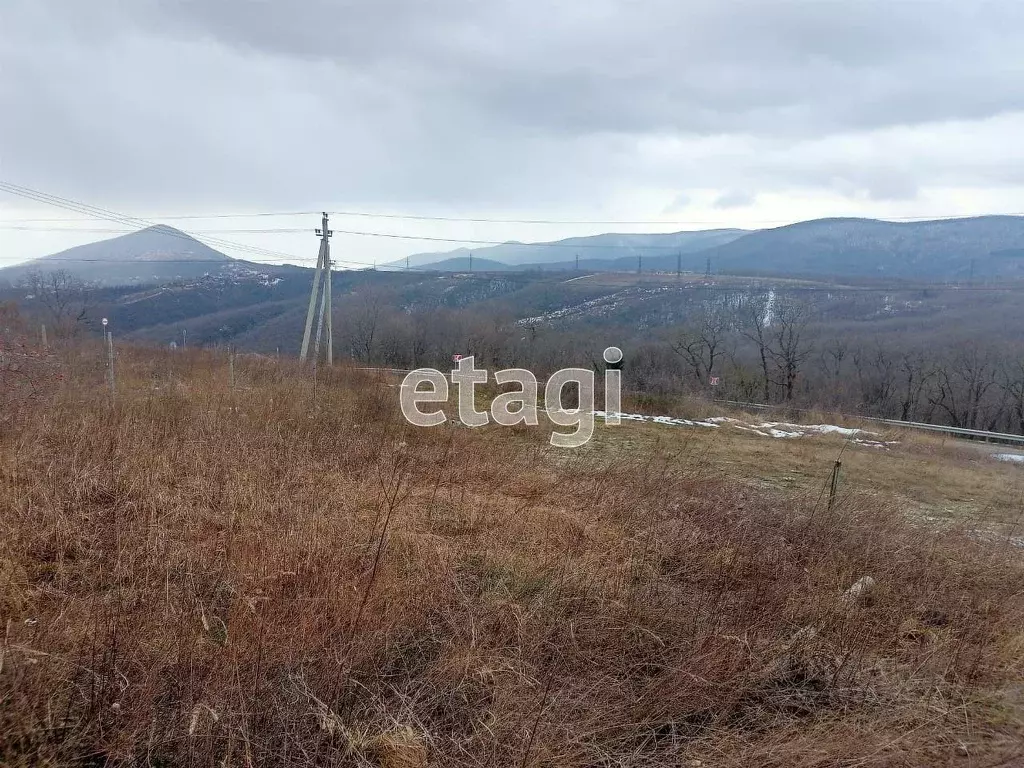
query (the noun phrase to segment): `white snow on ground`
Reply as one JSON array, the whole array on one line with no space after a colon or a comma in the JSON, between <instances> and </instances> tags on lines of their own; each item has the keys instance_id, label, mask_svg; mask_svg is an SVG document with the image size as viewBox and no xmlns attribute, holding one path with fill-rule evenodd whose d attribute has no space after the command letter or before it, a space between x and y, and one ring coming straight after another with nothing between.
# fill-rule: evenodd
<instances>
[{"instance_id":1,"label":"white snow on ground","mask_svg":"<svg viewBox=\"0 0 1024 768\"><path fill-rule=\"evenodd\" d=\"M847 428L828 424L804 425L782 422L768 422L757 424L748 424L736 418L722 416L710 417L703 420L694 420L682 419L665 416L648 416L641 414L618 413L619 418L624 421L632 421L684 426L693 426L717 428L726 425L762 436L784 439L798 438L816 434L821 435L831 434L852 438L854 442L865 446L884 449L897 443L862 438L857 436L879 437L878 433L855 428ZM603 419L606 415L605 411L594 411L595 417ZM1024 455L1016 458L1024 462Z\"/></svg>"},{"instance_id":2,"label":"white snow on ground","mask_svg":"<svg viewBox=\"0 0 1024 768\"><path fill-rule=\"evenodd\" d=\"M699 421L675 418L667 416L649 416L641 414L636 414L618 413L613 415L617 415L621 420L626 421L648 422L655 423L682 426L695 426L717 428L718 424L710 423L710 420L704 421ZM604 418L607 414L603 411L594 411L595 418Z\"/></svg>"},{"instance_id":3,"label":"white snow on ground","mask_svg":"<svg viewBox=\"0 0 1024 768\"><path fill-rule=\"evenodd\" d=\"M999 461L1024 464L1024 455L1018 454L992 454L992 457Z\"/></svg>"},{"instance_id":4,"label":"white snow on ground","mask_svg":"<svg viewBox=\"0 0 1024 768\"><path fill-rule=\"evenodd\" d=\"M787 423L768 422L758 425L750 425L757 429L767 429L777 431L784 431L779 428L784 428L797 436L802 436L807 433L812 432L823 434L833 433L848 437L862 434L867 435L878 436L878 433L854 428L845 428L834 425L823 424L815 425L802 425ZM788 434L778 436L789 436Z\"/></svg>"},{"instance_id":5,"label":"white snow on ground","mask_svg":"<svg viewBox=\"0 0 1024 768\"><path fill-rule=\"evenodd\" d=\"M898 441L882 442L884 441L864 440L855 438L852 442L869 447L885 449L888 445L898 444Z\"/></svg>"}]
</instances>

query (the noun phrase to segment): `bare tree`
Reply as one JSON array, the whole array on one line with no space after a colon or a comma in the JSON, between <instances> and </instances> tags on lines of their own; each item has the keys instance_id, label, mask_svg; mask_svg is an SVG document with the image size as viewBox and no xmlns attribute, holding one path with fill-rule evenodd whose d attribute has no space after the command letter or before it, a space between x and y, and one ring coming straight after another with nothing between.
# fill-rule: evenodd
<instances>
[{"instance_id":1,"label":"bare tree","mask_svg":"<svg viewBox=\"0 0 1024 768\"><path fill-rule=\"evenodd\" d=\"M423 364L430 350L430 340L432 328L430 315L422 310L413 310L408 316L409 336L409 345L411 361L411 367L418 368Z\"/></svg>"},{"instance_id":2,"label":"bare tree","mask_svg":"<svg viewBox=\"0 0 1024 768\"><path fill-rule=\"evenodd\" d=\"M830 339L824 346L821 356L822 367L830 381L834 384L841 378L844 368L844 363L850 352L850 346L847 339Z\"/></svg>"},{"instance_id":3,"label":"bare tree","mask_svg":"<svg viewBox=\"0 0 1024 768\"><path fill-rule=\"evenodd\" d=\"M818 363L824 379L822 383L823 390L821 394L823 401L834 407L840 403L848 395L846 381L846 376L851 349L850 342L845 338L832 338L825 341L818 359Z\"/></svg>"},{"instance_id":4,"label":"bare tree","mask_svg":"<svg viewBox=\"0 0 1024 768\"><path fill-rule=\"evenodd\" d=\"M770 342L769 331L771 320L771 313L775 299L774 294L757 294L746 299L742 305L741 314L742 323L741 328L741 334L756 345L761 367L763 390L763 398L765 403L770 402L771 398L770 388L771 384L769 361L770 354L769 349Z\"/></svg>"},{"instance_id":5,"label":"bare tree","mask_svg":"<svg viewBox=\"0 0 1024 768\"><path fill-rule=\"evenodd\" d=\"M1019 434L1024 435L1024 360L1018 357L1011 361L1004 361L1001 367L1000 376L1000 386L1004 392L1009 405L1009 412L1008 417L1013 429Z\"/></svg>"},{"instance_id":6,"label":"bare tree","mask_svg":"<svg viewBox=\"0 0 1024 768\"><path fill-rule=\"evenodd\" d=\"M381 321L384 302L376 290L368 289L353 295L343 315L341 325L351 344L354 357L366 363L372 362L378 342L378 332Z\"/></svg>"},{"instance_id":7,"label":"bare tree","mask_svg":"<svg viewBox=\"0 0 1024 768\"><path fill-rule=\"evenodd\" d=\"M852 356L862 401L871 411L886 415L891 415L889 411L896 387L896 362L889 350L876 340L872 346L860 346L854 350Z\"/></svg>"},{"instance_id":8,"label":"bare tree","mask_svg":"<svg viewBox=\"0 0 1024 768\"><path fill-rule=\"evenodd\" d=\"M992 357L987 351L974 346L961 350L936 369L936 392L929 398L930 402L947 415L952 426L976 429L985 415L985 402L987 393L996 383L997 369Z\"/></svg>"},{"instance_id":9,"label":"bare tree","mask_svg":"<svg viewBox=\"0 0 1024 768\"><path fill-rule=\"evenodd\" d=\"M722 311L718 308L705 306L694 323L682 329L675 340L670 343L672 350L681 357L700 387L706 385L716 366L723 356L729 325Z\"/></svg>"},{"instance_id":10,"label":"bare tree","mask_svg":"<svg viewBox=\"0 0 1024 768\"><path fill-rule=\"evenodd\" d=\"M904 421L916 419L918 407L922 401L924 391L935 376L935 370L933 365L924 354L918 351L902 353L897 364L897 374L900 379L900 387L899 400L900 413L899 418Z\"/></svg>"},{"instance_id":11,"label":"bare tree","mask_svg":"<svg viewBox=\"0 0 1024 768\"><path fill-rule=\"evenodd\" d=\"M46 272L36 269L28 273L23 283L23 287L30 292L34 299L42 307L47 325L51 327L55 338L68 338L77 335L84 326L87 315L94 303L94 295L84 281L66 270L58 270Z\"/></svg>"},{"instance_id":12,"label":"bare tree","mask_svg":"<svg viewBox=\"0 0 1024 768\"><path fill-rule=\"evenodd\" d=\"M792 400L796 383L804 363L813 351L812 347L804 337L810 317L810 306L804 303L792 300L784 301L778 300L773 308L770 319L771 325L766 328L771 342L767 348L768 354L774 361L778 375L777 383L781 389L786 401Z\"/></svg>"}]
</instances>

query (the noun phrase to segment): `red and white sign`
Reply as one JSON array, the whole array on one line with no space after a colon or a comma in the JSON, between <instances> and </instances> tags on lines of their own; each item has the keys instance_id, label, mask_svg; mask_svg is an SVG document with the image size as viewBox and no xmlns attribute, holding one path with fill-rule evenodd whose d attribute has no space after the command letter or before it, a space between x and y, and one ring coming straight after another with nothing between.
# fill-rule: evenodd
<instances>
[{"instance_id":1,"label":"red and white sign","mask_svg":"<svg viewBox=\"0 0 1024 768\"><path fill-rule=\"evenodd\" d=\"M453 354L452 357L452 361L456 363L457 363L462 359L462 355L460 354Z\"/></svg>"},{"instance_id":2,"label":"red and white sign","mask_svg":"<svg viewBox=\"0 0 1024 768\"><path fill-rule=\"evenodd\" d=\"M709 383L711 386L715 386L719 385L720 381L720 377L715 376L711 376L710 378L709 376Z\"/></svg>"}]
</instances>

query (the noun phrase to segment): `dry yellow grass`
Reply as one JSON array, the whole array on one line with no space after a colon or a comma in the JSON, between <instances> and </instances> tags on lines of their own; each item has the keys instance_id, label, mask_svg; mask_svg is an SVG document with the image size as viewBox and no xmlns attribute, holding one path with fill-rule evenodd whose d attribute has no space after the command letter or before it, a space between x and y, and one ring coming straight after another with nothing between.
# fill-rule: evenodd
<instances>
[{"instance_id":1,"label":"dry yellow grass","mask_svg":"<svg viewBox=\"0 0 1024 768\"><path fill-rule=\"evenodd\" d=\"M839 492L864 498L875 496L881 504L900 506L909 515L937 520L948 519L998 531L1024 533L1017 523L1024 507L1024 467L994 460L991 455L1008 449L994 444L970 443L900 430L885 429L879 439L898 442L885 449L857 444L840 436L828 435L787 439L766 437L726 427L716 430L649 424L629 424L624 427L602 429L599 422L595 440L587 449L608 456L653 451L677 452L682 463L706 465L710 473L758 487L817 495L837 458L842 461ZM749 423L765 422L765 416L740 415ZM849 423L842 425L878 430L870 423Z\"/></svg>"},{"instance_id":2,"label":"dry yellow grass","mask_svg":"<svg viewBox=\"0 0 1024 768\"><path fill-rule=\"evenodd\" d=\"M856 451L845 454L841 503L828 511L818 493L837 441L778 441L631 425L601 431L588 449L561 453L547 445L548 429L413 429L400 420L394 387L345 368L311 376L286 362L238 360L238 389L228 388L224 356L125 349L119 360L119 396L110 404L95 351L83 347L60 355L65 376L33 391L0 433L0 608L4 630L0 674L0 763L11 765L353 765L672 766L993 765L1021 754L1021 553L1004 542L975 540L955 525L925 526L907 516L943 498L940 484L919 500L900 477L948 459L909 452L904 467ZM865 574L879 585L862 604L839 600L844 590ZM936 469L936 483L969 483Z\"/></svg>"}]
</instances>

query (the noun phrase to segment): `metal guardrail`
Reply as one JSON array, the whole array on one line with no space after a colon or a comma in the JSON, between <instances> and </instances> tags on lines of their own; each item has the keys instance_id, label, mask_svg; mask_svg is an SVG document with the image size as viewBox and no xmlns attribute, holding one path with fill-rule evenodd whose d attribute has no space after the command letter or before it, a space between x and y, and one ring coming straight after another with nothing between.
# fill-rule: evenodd
<instances>
[{"instance_id":1,"label":"metal guardrail","mask_svg":"<svg viewBox=\"0 0 1024 768\"><path fill-rule=\"evenodd\" d=\"M1007 433L1003 433L922 423L886 419L868 418L866 420L891 426L943 433L959 437L966 437L993 442L1002 442L1018 444L1024 444L1024 436Z\"/></svg>"}]
</instances>

